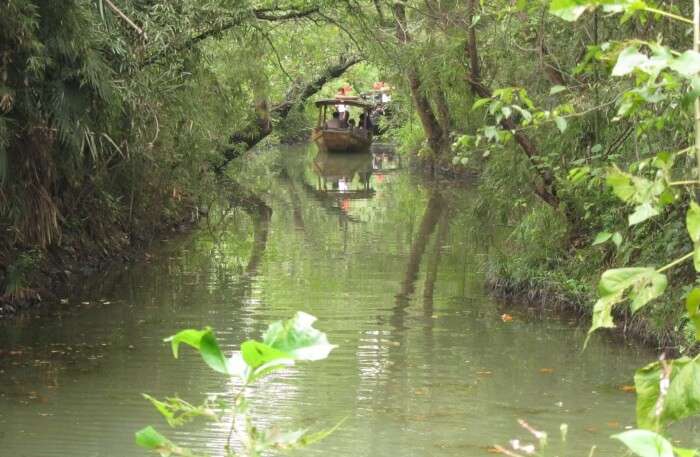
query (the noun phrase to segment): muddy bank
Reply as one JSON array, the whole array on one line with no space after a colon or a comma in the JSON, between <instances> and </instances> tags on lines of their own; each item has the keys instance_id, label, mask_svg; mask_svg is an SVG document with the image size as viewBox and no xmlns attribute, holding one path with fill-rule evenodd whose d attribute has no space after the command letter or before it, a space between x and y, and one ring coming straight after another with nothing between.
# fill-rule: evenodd
<instances>
[{"instance_id":1,"label":"muddy bank","mask_svg":"<svg viewBox=\"0 0 700 457\"><path fill-rule=\"evenodd\" d=\"M512 308L532 308L535 312L535 316L562 315L576 319L578 325L586 329L590 326L592 308L595 298L591 295L574 293L564 290L561 284L553 282L545 284L532 281L517 281L491 275L485 280L489 293ZM612 339L618 341L631 340L652 348L660 353L664 352L668 355L676 356L682 352L693 353L700 351L700 344L682 351L687 345L680 330L676 328L654 325L648 316L641 314L633 315L625 308L619 307L614 313L616 328L597 332L592 338Z\"/></svg>"},{"instance_id":2,"label":"muddy bank","mask_svg":"<svg viewBox=\"0 0 700 457\"><path fill-rule=\"evenodd\" d=\"M149 233L131 237L120 231L113 232L109 238L98 243L77 234L64 234L62 245L52 246L43 252L29 250L15 255L18 257L29 252L32 256L30 271L23 272L22 285L9 293L0 296L0 319L9 318L21 313L36 311L56 305L74 289L96 273L115 268L119 265L148 259L147 249L161 238L188 232L194 227L202 214L196 207L186 206L182 211L178 218L165 220L160 227L154 228ZM8 273L3 280L8 281Z\"/></svg>"}]
</instances>

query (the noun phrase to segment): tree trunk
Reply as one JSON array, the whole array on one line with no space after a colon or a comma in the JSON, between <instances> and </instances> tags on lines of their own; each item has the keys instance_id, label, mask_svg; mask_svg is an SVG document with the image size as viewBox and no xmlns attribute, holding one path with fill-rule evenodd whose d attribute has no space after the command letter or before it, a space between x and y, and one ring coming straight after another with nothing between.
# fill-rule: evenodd
<instances>
[{"instance_id":1,"label":"tree trunk","mask_svg":"<svg viewBox=\"0 0 700 457\"><path fill-rule=\"evenodd\" d=\"M541 159L537 146L526 134L521 131L517 130L517 125L511 118L504 118L500 123L503 129L512 132L516 141L528 158L539 178L533 184L535 194L552 207L558 208L560 201L556 194L556 189L554 179L551 173L545 166ZM492 92L482 81L481 70L479 61L475 27L473 25L469 27L466 50L470 64L467 79L473 93L482 98L491 98ZM472 24L472 18L475 12L476 0L469 0L468 23Z\"/></svg>"},{"instance_id":2,"label":"tree trunk","mask_svg":"<svg viewBox=\"0 0 700 457\"><path fill-rule=\"evenodd\" d=\"M440 125L428 99L422 91L422 83L419 75L413 63L410 63L406 71L406 76L408 80L412 98L415 105L429 144L430 148L436 155L440 155L446 144L445 139L446 133ZM399 43L406 46L411 40L407 27L407 23L404 4L398 2L394 4L394 13L396 21L396 33Z\"/></svg>"}]
</instances>

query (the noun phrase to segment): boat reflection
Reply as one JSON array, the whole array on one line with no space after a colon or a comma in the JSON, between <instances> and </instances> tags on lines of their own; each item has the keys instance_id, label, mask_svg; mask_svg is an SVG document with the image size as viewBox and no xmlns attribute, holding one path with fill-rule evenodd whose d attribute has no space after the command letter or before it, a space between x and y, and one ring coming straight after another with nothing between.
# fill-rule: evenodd
<instances>
[{"instance_id":1,"label":"boat reflection","mask_svg":"<svg viewBox=\"0 0 700 457\"><path fill-rule=\"evenodd\" d=\"M313 170L317 177L316 190L329 195L336 194L344 199L364 199L371 198L375 192L372 188L370 179L373 171L373 155L369 153L361 153L349 154L331 153L320 150L313 161Z\"/></svg>"},{"instance_id":2,"label":"boat reflection","mask_svg":"<svg viewBox=\"0 0 700 457\"><path fill-rule=\"evenodd\" d=\"M328 211L339 216L341 224L349 222L361 222L364 217L360 214L367 207L366 202L373 198L381 188L388 174L400 168L398 157L392 150L385 148L381 152L353 153L334 153L319 149L308 163L308 173L299 182L301 189Z\"/></svg>"}]
</instances>

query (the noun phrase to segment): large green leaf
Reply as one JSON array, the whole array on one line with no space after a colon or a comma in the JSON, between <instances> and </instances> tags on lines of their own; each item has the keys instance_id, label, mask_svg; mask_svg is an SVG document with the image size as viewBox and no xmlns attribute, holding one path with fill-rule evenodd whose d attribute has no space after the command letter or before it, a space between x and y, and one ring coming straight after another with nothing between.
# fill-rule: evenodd
<instances>
[{"instance_id":1,"label":"large green leaf","mask_svg":"<svg viewBox=\"0 0 700 457\"><path fill-rule=\"evenodd\" d=\"M563 133L565 132L568 126L568 124L565 118L560 116L556 116L554 117L555 123L560 132Z\"/></svg>"},{"instance_id":2,"label":"large green leaf","mask_svg":"<svg viewBox=\"0 0 700 457\"><path fill-rule=\"evenodd\" d=\"M610 240L613 235L612 233L603 231L604 232L599 232L596 236L592 244L592 246L596 246L597 245L602 244Z\"/></svg>"},{"instance_id":3,"label":"large green leaf","mask_svg":"<svg viewBox=\"0 0 700 457\"><path fill-rule=\"evenodd\" d=\"M673 59L670 63L670 68L687 78L696 76L700 70L700 53L692 50L687 50L677 58Z\"/></svg>"},{"instance_id":4,"label":"large green leaf","mask_svg":"<svg viewBox=\"0 0 700 457\"><path fill-rule=\"evenodd\" d=\"M661 372L659 362L655 362L636 370L634 377L635 387L637 396L636 401L636 418L638 427L651 430L656 429L660 419L656 414L656 405L660 391Z\"/></svg>"},{"instance_id":5,"label":"large green leaf","mask_svg":"<svg viewBox=\"0 0 700 457\"><path fill-rule=\"evenodd\" d=\"M275 360L284 359L292 359L291 355L271 347L263 343L253 340L245 341L241 346L241 350L242 356L247 365L254 369L260 366Z\"/></svg>"},{"instance_id":6,"label":"large green leaf","mask_svg":"<svg viewBox=\"0 0 700 457\"><path fill-rule=\"evenodd\" d=\"M628 216L628 225L631 226L638 224L648 219L656 216L660 214L660 211L656 207L652 206L649 202L645 202L635 207L635 211Z\"/></svg>"},{"instance_id":7,"label":"large green leaf","mask_svg":"<svg viewBox=\"0 0 700 457\"><path fill-rule=\"evenodd\" d=\"M336 346L329 343L326 334L314 328L312 324L316 321L315 317L303 312L297 312L293 318L284 322L276 322L270 325L263 335L263 343L274 349L278 350L287 354L296 360L309 361L313 361L325 359Z\"/></svg>"},{"instance_id":8,"label":"large green leaf","mask_svg":"<svg viewBox=\"0 0 700 457\"><path fill-rule=\"evenodd\" d=\"M631 300L631 310L635 312L652 300L663 294L667 286L667 280L666 276L649 267L631 267L629 268L612 269L604 272L598 285L599 298L593 307L592 321L584 347L586 346L591 334L599 328L611 328L615 326L613 321L612 312L613 306L625 299L625 292L629 290L628 295Z\"/></svg>"},{"instance_id":9,"label":"large green leaf","mask_svg":"<svg viewBox=\"0 0 700 457\"><path fill-rule=\"evenodd\" d=\"M634 46L625 48L619 55L617 61L612 71L612 76L623 76L628 74L639 68L643 68L651 63L650 62L649 57L639 51L638 47Z\"/></svg>"},{"instance_id":10,"label":"large green leaf","mask_svg":"<svg viewBox=\"0 0 700 457\"><path fill-rule=\"evenodd\" d=\"M621 300L620 295L608 295L608 296L598 299L594 306L592 316L592 321L584 347L587 345L588 339L593 332L600 328L614 328L615 326L612 315L612 310L614 305Z\"/></svg>"},{"instance_id":11,"label":"large green leaf","mask_svg":"<svg viewBox=\"0 0 700 457\"><path fill-rule=\"evenodd\" d=\"M613 269L604 272L598 285L598 290L599 296L603 297L614 294L620 293L633 286L638 287L643 287L653 282L653 279L664 275L657 273L654 268L646 267L629 267L625 268Z\"/></svg>"},{"instance_id":12,"label":"large green leaf","mask_svg":"<svg viewBox=\"0 0 700 457\"><path fill-rule=\"evenodd\" d=\"M700 414L700 360L688 360L687 363L683 363L678 371L672 378L664 408L665 417L669 420L678 420Z\"/></svg>"},{"instance_id":13,"label":"large green leaf","mask_svg":"<svg viewBox=\"0 0 700 457\"><path fill-rule=\"evenodd\" d=\"M665 275L655 271L646 275L634 284L629 294L631 301L630 307L633 314L652 300L662 295L667 287L668 281Z\"/></svg>"},{"instance_id":14,"label":"large green leaf","mask_svg":"<svg viewBox=\"0 0 700 457\"><path fill-rule=\"evenodd\" d=\"M612 435L612 438L619 440L625 444L633 453L641 457L674 457L672 444L662 436L654 432L646 430L634 429L616 435Z\"/></svg>"},{"instance_id":15,"label":"large green leaf","mask_svg":"<svg viewBox=\"0 0 700 457\"><path fill-rule=\"evenodd\" d=\"M613 168L607 173L606 182L612 189L615 195L623 201L626 202L630 202L633 198L636 192L635 188L632 182L631 176L623 172L616 168Z\"/></svg>"},{"instance_id":16,"label":"large green leaf","mask_svg":"<svg viewBox=\"0 0 700 457\"><path fill-rule=\"evenodd\" d=\"M294 365L295 361L314 361L324 359L337 346L329 344L326 334L314 328L315 317L303 312L299 312L290 320L273 322L264 333L262 342L253 340L246 341L241 346L241 353L234 356L234 361L237 357L246 365L246 369L242 371L242 377L246 382L250 382L282 367Z\"/></svg>"},{"instance_id":17,"label":"large green leaf","mask_svg":"<svg viewBox=\"0 0 700 457\"><path fill-rule=\"evenodd\" d=\"M646 5L644 1L640 0L552 0L550 4L550 13L568 21L575 21L589 9L592 10L601 5L605 12L617 13L622 12L630 13L640 9L644 9Z\"/></svg>"},{"instance_id":18,"label":"large green leaf","mask_svg":"<svg viewBox=\"0 0 700 457\"><path fill-rule=\"evenodd\" d=\"M204 330L196 330L190 329L181 331L175 335L168 337L164 341L171 343L173 354L178 359L179 345L184 343L198 350L204 361L213 369L218 372L226 374L232 374L227 360L220 349L217 341L211 329L206 327Z\"/></svg>"},{"instance_id":19,"label":"large green leaf","mask_svg":"<svg viewBox=\"0 0 700 457\"><path fill-rule=\"evenodd\" d=\"M688 417L700 414L700 361L684 357L666 362L670 373L668 390L663 405L658 405L661 392L660 385L663 374L663 365L659 362L655 362L637 370L634 377L637 394L637 423L638 427L652 430L665 427L672 422Z\"/></svg>"},{"instance_id":20,"label":"large green leaf","mask_svg":"<svg viewBox=\"0 0 700 457\"><path fill-rule=\"evenodd\" d=\"M572 0L552 0L550 4L550 13L570 22L575 21L588 9L588 5L584 3Z\"/></svg>"},{"instance_id":21,"label":"large green leaf","mask_svg":"<svg viewBox=\"0 0 700 457\"><path fill-rule=\"evenodd\" d=\"M700 206L692 200L686 215L686 227L690 237L694 244L693 261L695 270L700 273Z\"/></svg>"},{"instance_id":22,"label":"large green leaf","mask_svg":"<svg viewBox=\"0 0 700 457\"><path fill-rule=\"evenodd\" d=\"M695 243L700 242L700 205L692 201L686 215L686 224L687 230L691 239Z\"/></svg>"}]
</instances>

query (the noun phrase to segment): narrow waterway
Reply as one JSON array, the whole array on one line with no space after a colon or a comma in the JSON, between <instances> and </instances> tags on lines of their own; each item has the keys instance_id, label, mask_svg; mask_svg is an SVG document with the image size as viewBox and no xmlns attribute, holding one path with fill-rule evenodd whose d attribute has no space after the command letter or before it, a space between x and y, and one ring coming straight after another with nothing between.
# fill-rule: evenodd
<instances>
[{"instance_id":1,"label":"narrow waterway","mask_svg":"<svg viewBox=\"0 0 700 457\"><path fill-rule=\"evenodd\" d=\"M580 353L585 331L568 318L535 319L529 309L493 300L483 291L483 259L495 246L500 227L488 226L473 216L476 196L467 187L447 190L427 183L405 170L394 154L378 151L372 156L343 157L320 155L308 147L266 151L248 170L272 212L247 212L216 203L196 232L161 242L138 264L97 276L53 313L0 323L0 455L13 457L62 456L143 456L148 454L133 444L133 432L151 423L175 441L220 456L225 425L208 423L171 431L140 393L162 397L175 394L197 403L209 394L230 395L233 388L225 378L209 370L191 350L174 360L162 339L181 329L212 326L229 351L244 339L258 336L267 323L303 310L320 318L317 324L338 347L326 361L300 365L274 376L256 391L254 404L260 421L285 427L328 427L347 417L340 430L305 452L311 455L358 456L488 456L492 445L513 439L533 440L516 422L519 418L550 434L550 444L560 456L559 424L568 423L567 456L586 456L594 443L601 456L621 449L607 437L634 423L634 394L626 392L634 369L653 359L654 354L595 338L586 352Z\"/></svg>"}]
</instances>

